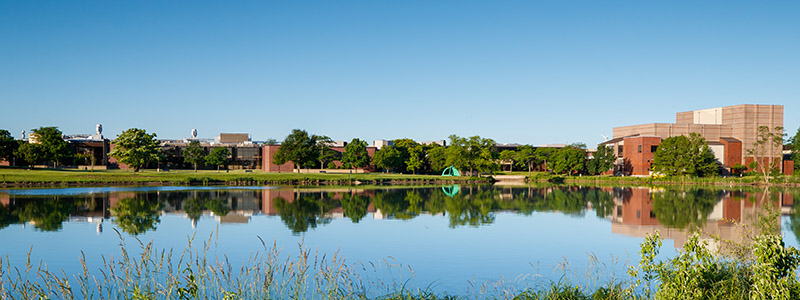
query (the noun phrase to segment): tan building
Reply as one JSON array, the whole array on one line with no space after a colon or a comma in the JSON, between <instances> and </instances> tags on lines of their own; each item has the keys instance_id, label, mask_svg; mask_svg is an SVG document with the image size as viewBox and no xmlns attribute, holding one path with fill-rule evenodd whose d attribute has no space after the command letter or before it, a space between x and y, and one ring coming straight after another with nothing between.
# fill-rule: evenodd
<instances>
[{"instance_id":1,"label":"tan building","mask_svg":"<svg viewBox=\"0 0 800 300\"><path fill-rule=\"evenodd\" d=\"M634 137L643 137L666 138L693 133L699 134L707 140L712 151L723 166L728 169L736 164L746 165L754 160L753 156L746 154L752 149L758 135L758 128L765 125L772 130L777 127L783 127L783 113L784 109L782 105L770 105L745 104L683 112L676 113L676 123L653 123L619 127L613 128L613 138L603 144L611 145L620 159L622 165L631 165L624 153L634 153L634 151L623 151L625 147L642 147L636 143L642 139L630 139ZM623 173L634 175L648 175L651 160L636 162L637 167L623 167ZM768 149L774 159L781 159L781 149ZM652 153L646 153L639 156L652 158ZM647 144L644 151L648 151L652 148ZM637 155L643 152L636 150ZM657 147L652 147L653 153Z\"/></svg>"}]
</instances>

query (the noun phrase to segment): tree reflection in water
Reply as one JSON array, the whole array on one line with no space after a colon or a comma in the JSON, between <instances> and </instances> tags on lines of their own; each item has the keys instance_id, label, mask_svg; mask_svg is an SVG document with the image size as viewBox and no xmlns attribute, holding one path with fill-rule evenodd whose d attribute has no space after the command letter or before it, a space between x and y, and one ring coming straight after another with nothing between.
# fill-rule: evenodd
<instances>
[{"instance_id":1,"label":"tree reflection in water","mask_svg":"<svg viewBox=\"0 0 800 300\"><path fill-rule=\"evenodd\" d=\"M134 197L121 199L116 206L112 207L111 211L115 217L114 222L118 226L125 232L134 235L142 234L149 230L155 230L160 220L160 212L161 204L159 200L147 198L147 194L141 194Z\"/></svg>"},{"instance_id":2,"label":"tree reflection in water","mask_svg":"<svg viewBox=\"0 0 800 300\"><path fill-rule=\"evenodd\" d=\"M357 223L367 215L367 208L370 202L367 197L354 194L344 194L341 200L341 205L345 216L351 219L352 223Z\"/></svg>"},{"instance_id":3,"label":"tree reflection in water","mask_svg":"<svg viewBox=\"0 0 800 300\"><path fill-rule=\"evenodd\" d=\"M724 192L707 189L687 188L675 188L653 193L651 195L653 206L653 211L659 223L666 226L683 229L689 227L690 229L699 228L705 224L708 216L713 211L715 203L723 197Z\"/></svg>"},{"instance_id":4,"label":"tree reflection in water","mask_svg":"<svg viewBox=\"0 0 800 300\"><path fill-rule=\"evenodd\" d=\"M62 228L62 223L68 219L70 214L74 207L72 201L62 199L58 197L53 198L37 199L25 203L17 212L18 217L20 222L32 222L36 229L44 231L56 231Z\"/></svg>"},{"instance_id":5,"label":"tree reflection in water","mask_svg":"<svg viewBox=\"0 0 800 300\"><path fill-rule=\"evenodd\" d=\"M218 198L199 197L195 195L195 196L186 198L186 199L180 202L182 209L186 213L188 218L195 224L203 214L205 210L210 210L215 216L225 216L231 211L225 200Z\"/></svg>"},{"instance_id":6,"label":"tree reflection in water","mask_svg":"<svg viewBox=\"0 0 800 300\"><path fill-rule=\"evenodd\" d=\"M317 225L329 223L331 218L325 215L329 211L328 206L324 200L312 195L301 195L291 202L281 197L275 197L274 204L276 209L280 215L281 220L285 223L294 234L305 232L310 228L316 228Z\"/></svg>"}]
</instances>

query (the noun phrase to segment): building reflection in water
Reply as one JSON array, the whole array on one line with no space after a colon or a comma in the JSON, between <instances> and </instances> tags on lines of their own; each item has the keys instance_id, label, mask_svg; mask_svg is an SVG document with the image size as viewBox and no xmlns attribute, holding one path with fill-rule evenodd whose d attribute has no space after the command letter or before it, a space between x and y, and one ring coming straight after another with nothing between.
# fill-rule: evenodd
<instances>
[{"instance_id":1,"label":"building reflection in water","mask_svg":"<svg viewBox=\"0 0 800 300\"><path fill-rule=\"evenodd\" d=\"M780 191L776 192L767 191L757 192L701 190L697 189L630 188L619 189L608 189L614 196L615 207L610 218L612 222L611 228L613 233L636 237L644 237L658 230L662 238L673 240L676 248L682 248L691 234L700 231L713 249L727 251L728 243L717 245L712 237L717 237L721 240L736 243L748 243L750 239L759 233L759 218L770 212L778 211L783 215L791 214L794 201L792 193ZM781 227L781 218L776 218L773 224L778 231Z\"/></svg>"},{"instance_id":2,"label":"building reflection in water","mask_svg":"<svg viewBox=\"0 0 800 300\"><path fill-rule=\"evenodd\" d=\"M493 223L497 212L505 212L529 215L533 212L557 212L578 217L592 211L598 217L610 220L612 233L641 238L658 230L663 238L674 240L675 247L682 247L691 233L697 231L741 244L757 233L747 230L758 230L758 218L771 208L779 209L781 214L790 216L792 232L800 232L800 223L792 210L794 196L787 191L730 190L689 187L645 188L620 188L570 187L465 186L451 195L439 188L390 188L372 189L315 187L303 188L292 187L253 189L209 189L133 192L111 192L82 195L37 196L0 194L0 229L13 224L30 225L40 231L59 231L63 222L94 222L97 234L102 234L104 222L111 221L125 232L139 234L156 229L163 214L186 218L191 227L210 220L224 224L246 224L256 215L279 216L288 228L296 234L328 223L336 218L349 218L354 224L371 215L375 219L411 219L424 214L445 216L450 219L450 226L480 226ZM780 230L781 225L779 217L774 225Z\"/></svg>"}]
</instances>

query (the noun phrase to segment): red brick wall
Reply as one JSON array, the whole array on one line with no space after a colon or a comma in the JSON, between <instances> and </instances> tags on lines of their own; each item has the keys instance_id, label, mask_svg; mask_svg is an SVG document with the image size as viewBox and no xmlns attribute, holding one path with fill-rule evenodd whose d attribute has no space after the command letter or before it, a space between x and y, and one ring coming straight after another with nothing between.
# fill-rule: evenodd
<instances>
[{"instance_id":1,"label":"red brick wall","mask_svg":"<svg viewBox=\"0 0 800 300\"><path fill-rule=\"evenodd\" d=\"M724 145L725 151L723 164L729 167L742 163L742 143L739 141L731 141L721 140L720 142Z\"/></svg>"},{"instance_id":2,"label":"red brick wall","mask_svg":"<svg viewBox=\"0 0 800 300\"><path fill-rule=\"evenodd\" d=\"M787 160L783 162L783 174L786 175L793 175L794 167L794 161L788 160Z\"/></svg>"},{"instance_id":3,"label":"red brick wall","mask_svg":"<svg viewBox=\"0 0 800 300\"><path fill-rule=\"evenodd\" d=\"M262 170L265 172L293 172L294 165L291 161L285 163L281 165L277 165L273 163L273 158L280 146L278 145L267 145L262 147Z\"/></svg>"},{"instance_id":4,"label":"red brick wall","mask_svg":"<svg viewBox=\"0 0 800 300\"><path fill-rule=\"evenodd\" d=\"M649 175L650 169L654 156L654 152L651 151L651 146L655 146L659 145L661 141L661 137L630 137L624 139L624 151L623 156L626 166L624 171L630 175ZM641 152L639 152L640 146L641 148Z\"/></svg>"}]
</instances>

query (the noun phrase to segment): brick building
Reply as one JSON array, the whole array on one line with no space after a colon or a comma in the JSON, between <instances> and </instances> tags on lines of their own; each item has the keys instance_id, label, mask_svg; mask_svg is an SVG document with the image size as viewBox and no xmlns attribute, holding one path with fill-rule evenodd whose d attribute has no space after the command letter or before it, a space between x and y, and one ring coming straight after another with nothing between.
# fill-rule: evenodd
<instances>
[{"instance_id":1,"label":"brick building","mask_svg":"<svg viewBox=\"0 0 800 300\"><path fill-rule=\"evenodd\" d=\"M772 130L776 127L783 127L783 105L767 105L745 104L692 111L676 113L676 123L655 123L618 127L613 128L613 138L603 143L612 147L618 158L616 171L623 174L632 175L649 175L654 154L660 141L666 138L693 133L697 133L707 140L712 151L717 159L726 170L737 164L746 165L753 161L754 157L746 155L752 149L758 135L758 128L765 125ZM768 152L771 159L782 160L781 149L768 148ZM784 168L783 164L779 164L786 173L791 173L792 168Z\"/></svg>"}]
</instances>

